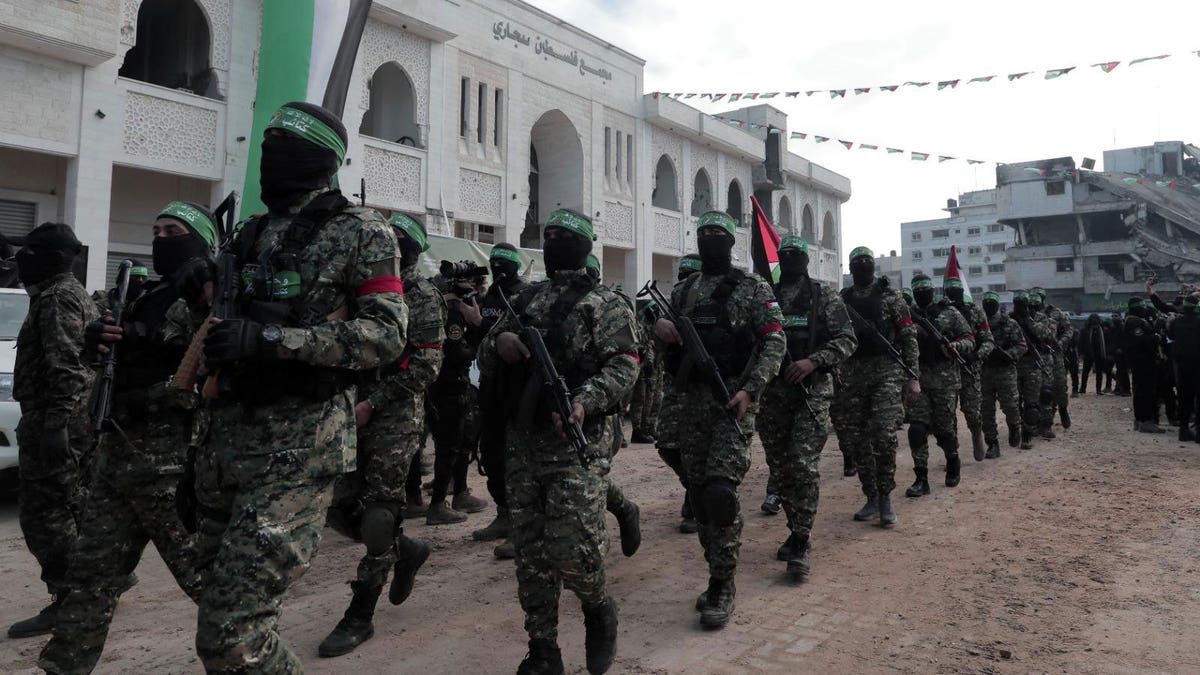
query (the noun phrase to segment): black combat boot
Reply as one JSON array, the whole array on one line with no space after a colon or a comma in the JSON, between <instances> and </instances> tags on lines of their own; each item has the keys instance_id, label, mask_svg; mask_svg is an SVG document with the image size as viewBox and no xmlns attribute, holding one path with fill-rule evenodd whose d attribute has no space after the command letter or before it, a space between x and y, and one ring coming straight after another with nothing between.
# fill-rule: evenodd
<instances>
[{"instance_id":1,"label":"black combat boot","mask_svg":"<svg viewBox=\"0 0 1200 675\"><path fill-rule=\"evenodd\" d=\"M640 546L641 541L640 518L640 508L633 502L626 499L623 505L614 513L618 523L620 535L622 552L626 557L630 557L636 553Z\"/></svg>"},{"instance_id":2,"label":"black combat boot","mask_svg":"<svg viewBox=\"0 0 1200 675\"><path fill-rule=\"evenodd\" d=\"M844 464L844 477L850 477L855 476L857 473L856 465L853 457L849 454L843 454Z\"/></svg>"},{"instance_id":3,"label":"black combat boot","mask_svg":"<svg viewBox=\"0 0 1200 675\"><path fill-rule=\"evenodd\" d=\"M483 528L476 530L472 533L472 539L476 541L492 541L506 538L508 535L510 524L508 509L498 505L497 508L497 513L494 519L490 524Z\"/></svg>"},{"instance_id":4,"label":"black combat boot","mask_svg":"<svg viewBox=\"0 0 1200 675\"><path fill-rule=\"evenodd\" d=\"M808 535L794 535L795 539L795 544L792 549L791 554L787 560L787 572L798 580L802 580L809 575L811 568L811 562L810 558L811 548L811 544Z\"/></svg>"},{"instance_id":5,"label":"black combat boot","mask_svg":"<svg viewBox=\"0 0 1200 675\"><path fill-rule=\"evenodd\" d=\"M50 604L33 617L19 621L11 625L8 630L8 637L16 639L34 637L51 633L55 625L60 602L59 597L55 597Z\"/></svg>"},{"instance_id":6,"label":"black combat boot","mask_svg":"<svg viewBox=\"0 0 1200 675\"><path fill-rule=\"evenodd\" d=\"M881 494L879 498L879 515L880 525L884 527L890 527L896 524L897 520L897 516L894 512L890 499L890 494Z\"/></svg>"},{"instance_id":7,"label":"black combat boot","mask_svg":"<svg viewBox=\"0 0 1200 675\"><path fill-rule=\"evenodd\" d=\"M1187 423L1181 423L1179 430L1179 441L1184 442L1193 441L1197 439L1196 434L1192 432Z\"/></svg>"},{"instance_id":8,"label":"black combat boot","mask_svg":"<svg viewBox=\"0 0 1200 675\"><path fill-rule=\"evenodd\" d=\"M1008 443L1011 448L1018 448L1021 442L1021 427L1018 425L1014 426L1009 426L1008 430L1009 432L1008 439Z\"/></svg>"},{"instance_id":9,"label":"black combat boot","mask_svg":"<svg viewBox=\"0 0 1200 675\"><path fill-rule=\"evenodd\" d=\"M998 442L994 440L988 443L985 459L998 459L1001 455L1000 446Z\"/></svg>"},{"instance_id":10,"label":"black combat boot","mask_svg":"<svg viewBox=\"0 0 1200 675\"><path fill-rule=\"evenodd\" d=\"M680 532L686 534L693 534L699 531L699 525L694 516L690 502L685 496L681 510L681 521L679 527Z\"/></svg>"},{"instance_id":11,"label":"black combat boot","mask_svg":"<svg viewBox=\"0 0 1200 675\"><path fill-rule=\"evenodd\" d=\"M794 553L795 548L797 544L797 536L793 533L789 533L789 536L777 551L777 560L786 562Z\"/></svg>"},{"instance_id":12,"label":"black combat boot","mask_svg":"<svg viewBox=\"0 0 1200 675\"><path fill-rule=\"evenodd\" d=\"M374 635L372 619L378 599L382 592L382 586L368 586L357 580L352 582L353 596L350 604L343 617L334 629L319 645L318 654L322 657L335 657L349 653Z\"/></svg>"},{"instance_id":13,"label":"black combat boot","mask_svg":"<svg viewBox=\"0 0 1200 675\"><path fill-rule=\"evenodd\" d=\"M609 597L603 604L590 608L585 606L583 610L585 625L585 650L588 673L598 674L607 672L615 659L618 622L616 603Z\"/></svg>"},{"instance_id":14,"label":"black combat boot","mask_svg":"<svg viewBox=\"0 0 1200 675\"><path fill-rule=\"evenodd\" d=\"M413 539L400 535L397 542L398 559L394 566L393 578L390 584L388 598L392 605L400 605L411 593L418 570L426 561L430 555L431 551L430 547L422 541Z\"/></svg>"},{"instance_id":15,"label":"black combat boot","mask_svg":"<svg viewBox=\"0 0 1200 675\"><path fill-rule=\"evenodd\" d=\"M916 479L913 484L905 493L907 497L918 497L930 494L930 487L928 481L927 468L914 468Z\"/></svg>"},{"instance_id":16,"label":"black combat boot","mask_svg":"<svg viewBox=\"0 0 1200 675\"><path fill-rule=\"evenodd\" d=\"M1060 421L1063 429L1070 429L1071 425L1071 419L1068 410L1067 406L1059 406Z\"/></svg>"},{"instance_id":17,"label":"black combat boot","mask_svg":"<svg viewBox=\"0 0 1200 675\"><path fill-rule=\"evenodd\" d=\"M528 653L519 666L516 675L563 675L565 671L560 650L554 640L548 639L529 640Z\"/></svg>"},{"instance_id":18,"label":"black combat boot","mask_svg":"<svg viewBox=\"0 0 1200 675\"><path fill-rule=\"evenodd\" d=\"M766 515L777 515L782 509L782 500L780 496L776 494L768 492L759 509Z\"/></svg>"},{"instance_id":19,"label":"black combat boot","mask_svg":"<svg viewBox=\"0 0 1200 675\"><path fill-rule=\"evenodd\" d=\"M700 623L704 628L716 629L724 627L728 622L734 609L736 589L733 579L725 580L710 578L705 605L701 611Z\"/></svg>"},{"instance_id":20,"label":"black combat boot","mask_svg":"<svg viewBox=\"0 0 1200 675\"><path fill-rule=\"evenodd\" d=\"M1038 433L1040 437L1046 440L1053 440L1056 438L1056 434L1052 430L1051 426L1047 425L1041 428Z\"/></svg>"},{"instance_id":21,"label":"black combat boot","mask_svg":"<svg viewBox=\"0 0 1200 675\"><path fill-rule=\"evenodd\" d=\"M945 484L948 487L956 487L960 481L961 462L957 451L951 451L946 453L947 466Z\"/></svg>"},{"instance_id":22,"label":"black combat boot","mask_svg":"<svg viewBox=\"0 0 1200 675\"><path fill-rule=\"evenodd\" d=\"M982 430L971 431L973 450L973 456L976 462L982 461L985 457L986 449L987 444L984 439Z\"/></svg>"},{"instance_id":23,"label":"black combat boot","mask_svg":"<svg viewBox=\"0 0 1200 675\"><path fill-rule=\"evenodd\" d=\"M853 520L862 522L874 519L879 515L879 510L878 499L876 495L869 495L866 502L862 508L853 515Z\"/></svg>"},{"instance_id":24,"label":"black combat boot","mask_svg":"<svg viewBox=\"0 0 1200 675\"><path fill-rule=\"evenodd\" d=\"M1033 446L1032 435L1031 431L1027 429L1022 429L1020 448L1025 450L1032 449Z\"/></svg>"}]
</instances>

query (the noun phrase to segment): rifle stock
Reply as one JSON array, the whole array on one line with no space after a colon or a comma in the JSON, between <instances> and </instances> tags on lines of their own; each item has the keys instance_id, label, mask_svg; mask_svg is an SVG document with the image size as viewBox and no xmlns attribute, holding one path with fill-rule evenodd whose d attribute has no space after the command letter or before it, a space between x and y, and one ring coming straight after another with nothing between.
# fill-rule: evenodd
<instances>
[{"instance_id":1,"label":"rifle stock","mask_svg":"<svg viewBox=\"0 0 1200 675\"><path fill-rule=\"evenodd\" d=\"M974 372L970 370L967 363L948 338L926 317L913 312L912 318L928 333L938 341L960 367L962 371L967 373L974 379Z\"/></svg>"},{"instance_id":2,"label":"rifle stock","mask_svg":"<svg viewBox=\"0 0 1200 675\"><path fill-rule=\"evenodd\" d=\"M905 363L902 355L891 342L884 338L882 334L876 329L874 325L867 321L847 302L845 307L856 325L860 324L869 329L871 335L880 346L884 347L889 357L899 365L912 380L920 380L919 376Z\"/></svg>"},{"instance_id":3,"label":"rifle stock","mask_svg":"<svg viewBox=\"0 0 1200 675\"><path fill-rule=\"evenodd\" d=\"M91 404L90 419L92 431L98 434L111 413L112 393L115 377L117 347L115 343L108 345L108 352L101 357L101 372L96 379ZM131 260L123 260L120 264L116 280L117 288L117 297L112 307L113 324L120 326L127 298L130 274L133 264Z\"/></svg>"}]
</instances>

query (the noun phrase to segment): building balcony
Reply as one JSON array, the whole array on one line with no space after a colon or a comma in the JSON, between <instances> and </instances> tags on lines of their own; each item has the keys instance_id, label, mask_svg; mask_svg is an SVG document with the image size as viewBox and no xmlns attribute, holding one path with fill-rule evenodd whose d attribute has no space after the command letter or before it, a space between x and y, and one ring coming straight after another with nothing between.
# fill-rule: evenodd
<instances>
[{"instance_id":1,"label":"building balcony","mask_svg":"<svg viewBox=\"0 0 1200 675\"><path fill-rule=\"evenodd\" d=\"M0 45L6 45L86 66L94 67L114 57L119 36L118 31L119 18L116 11L116 4L109 2L77 2L46 2L5 3L8 8L0 12Z\"/></svg>"},{"instance_id":2,"label":"building balcony","mask_svg":"<svg viewBox=\"0 0 1200 675\"><path fill-rule=\"evenodd\" d=\"M414 212L424 212L427 162L427 152L422 149L369 137L360 136L363 147L363 173L367 203L384 209Z\"/></svg>"},{"instance_id":3,"label":"building balcony","mask_svg":"<svg viewBox=\"0 0 1200 675\"><path fill-rule=\"evenodd\" d=\"M115 163L142 169L156 170L210 180L223 178L226 155L224 144L227 112L225 103L186 92L118 77L117 84L124 97L123 134L119 151L115 153Z\"/></svg>"},{"instance_id":4,"label":"building balcony","mask_svg":"<svg viewBox=\"0 0 1200 675\"><path fill-rule=\"evenodd\" d=\"M682 214L678 211L654 207L651 209L653 220L653 252L679 256L683 254L683 242L685 234Z\"/></svg>"}]
</instances>

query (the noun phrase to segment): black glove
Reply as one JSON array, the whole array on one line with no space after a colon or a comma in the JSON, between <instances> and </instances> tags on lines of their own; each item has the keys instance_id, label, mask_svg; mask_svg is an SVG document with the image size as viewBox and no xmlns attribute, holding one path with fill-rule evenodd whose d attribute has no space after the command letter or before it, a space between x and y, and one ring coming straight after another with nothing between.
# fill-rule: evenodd
<instances>
[{"instance_id":1,"label":"black glove","mask_svg":"<svg viewBox=\"0 0 1200 675\"><path fill-rule=\"evenodd\" d=\"M261 335L263 327L261 323L247 319L228 319L212 326L205 341L204 356L209 367L213 368L236 361L255 358L263 351Z\"/></svg>"},{"instance_id":2,"label":"black glove","mask_svg":"<svg viewBox=\"0 0 1200 675\"><path fill-rule=\"evenodd\" d=\"M204 258L194 258L186 263L172 275L170 281L177 293L191 305L207 305L209 301L205 291L206 284L215 283L217 276L217 268L215 262L206 257Z\"/></svg>"},{"instance_id":3,"label":"black glove","mask_svg":"<svg viewBox=\"0 0 1200 675\"><path fill-rule=\"evenodd\" d=\"M197 530L197 501L195 491L195 448L189 446L183 468L183 472L178 483L175 498L175 508L178 516L186 531L190 534L194 534Z\"/></svg>"},{"instance_id":4,"label":"black glove","mask_svg":"<svg viewBox=\"0 0 1200 675\"><path fill-rule=\"evenodd\" d=\"M56 429L44 429L40 442L40 450L42 459L46 466L61 467L75 462L70 452L69 445L69 434L66 427Z\"/></svg>"},{"instance_id":5,"label":"black glove","mask_svg":"<svg viewBox=\"0 0 1200 675\"><path fill-rule=\"evenodd\" d=\"M86 349L90 351L96 351L101 342L101 336L106 325L114 325L115 321L110 317L104 318L100 318L93 321L86 326L84 336Z\"/></svg>"}]
</instances>

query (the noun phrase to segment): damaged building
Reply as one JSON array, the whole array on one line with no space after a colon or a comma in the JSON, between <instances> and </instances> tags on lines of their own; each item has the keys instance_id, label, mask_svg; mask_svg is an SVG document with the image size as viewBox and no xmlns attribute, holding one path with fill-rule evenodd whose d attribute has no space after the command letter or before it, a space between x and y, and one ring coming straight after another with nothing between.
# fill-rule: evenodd
<instances>
[{"instance_id":1,"label":"damaged building","mask_svg":"<svg viewBox=\"0 0 1200 675\"><path fill-rule=\"evenodd\" d=\"M1081 168L1069 157L1002 165L997 168L997 221L1016 230L1016 244L1006 249L1006 285L1012 289L1040 286L1046 289L1051 303L1074 313L1123 310L1129 297L1144 293L1145 280L1156 275L1165 291L1173 293L1180 282L1200 283L1200 188L1200 148L1181 142L1164 142L1149 146L1104 152L1104 171L1092 171L1092 160L1085 160Z\"/></svg>"}]
</instances>

